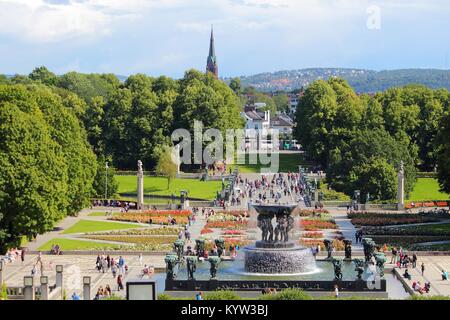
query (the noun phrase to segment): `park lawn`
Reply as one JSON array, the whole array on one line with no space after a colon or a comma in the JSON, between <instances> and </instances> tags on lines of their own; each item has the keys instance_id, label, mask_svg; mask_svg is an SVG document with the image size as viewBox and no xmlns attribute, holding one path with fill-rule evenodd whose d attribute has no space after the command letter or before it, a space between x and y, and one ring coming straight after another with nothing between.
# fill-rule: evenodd
<instances>
[{"instance_id":1,"label":"park lawn","mask_svg":"<svg viewBox=\"0 0 450 320\"><path fill-rule=\"evenodd\" d=\"M90 232L105 231L116 230L136 228L142 228L142 226L138 224L123 223L111 222L96 221L86 220L80 220L74 225L64 231L63 234L84 233Z\"/></svg>"},{"instance_id":2,"label":"park lawn","mask_svg":"<svg viewBox=\"0 0 450 320\"><path fill-rule=\"evenodd\" d=\"M101 250L113 250L119 248L119 246L114 244L110 244L91 241L76 240L70 239L59 238L55 238L38 248L39 251L50 251L52 246L53 245L58 244L63 252L65 251L82 250L92 250L96 249Z\"/></svg>"},{"instance_id":3,"label":"park lawn","mask_svg":"<svg viewBox=\"0 0 450 320\"><path fill-rule=\"evenodd\" d=\"M89 214L88 215L88 216L95 217L102 217L106 216L106 213L108 212L93 212ZM113 216L119 215L121 213L119 212L112 212Z\"/></svg>"},{"instance_id":4,"label":"park lawn","mask_svg":"<svg viewBox=\"0 0 450 320\"><path fill-rule=\"evenodd\" d=\"M174 194L179 197L181 190L188 190L188 197L209 200L215 199L217 191L221 190L222 182L220 181L201 181L198 179L184 179L178 178L171 181L170 189L167 188L167 179L164 177L150 177L146 176L144 179L144 194L149 195L170 196ZM137 180L136 176L126 176L118 175L115 177L119 184L118 193L121 194L133 194L137 193ZM152 201L148 200L146 201L150 202Z\"/></svg>"},{"instance_id":5,"label":"park lawn","mask_svg":"<svg viewBox=\"0 0 450 320\"><path fill-rule=\"evenodd\" d=\"M276 170L273 172L299 172L299 165L308 166L308 163L304 159L302 154L298 153L290 153L286 154L282 153L278 154L279 158L279 168L274 168L279 170ZM232 165L233 169L237 166L240 173L260 173L261 168L269 168L271 164L265 165L261 164L258 156L256 164L250 164L249 155L246 153L245 164L238 164ZM265 157L269 157L273 163L275 158L274 153L271 153Z\"/></svg>"},{"instance_id":6,"label":"park lawn","mask_svg":"<svg viewBox=\"0 0 450 320\"><path fill-rule=\"evenodd\" d=\"M450 200L450 195L439 191L439 185L437 180L433 178L418 178L417 182L408 200L416 202L424 201L441 200Z\"/></svg>"}]
</instances>

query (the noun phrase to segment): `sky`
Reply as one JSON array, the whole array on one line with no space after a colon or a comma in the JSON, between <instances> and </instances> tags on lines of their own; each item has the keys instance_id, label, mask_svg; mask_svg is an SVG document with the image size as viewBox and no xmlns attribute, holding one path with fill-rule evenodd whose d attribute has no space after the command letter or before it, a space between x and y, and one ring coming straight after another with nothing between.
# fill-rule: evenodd
<instances>
[{"instance_id":1,"label":"sky","mask_svg":"<svg viewBox=\"0 0 450 320\"><path fill-rule=\"evenodd\" d=\"M225 77L313 67L338 67L380 70L410 68L427 68L450 69L450 0L196 0L0 0L0 74L27 74L42 64L59 75L70 71L109 73L124 75L143 73L154 76L165 75L178 78L189 68L205 70L211 24L214 26L219 75Z\"/></svg>"}]
</instances>

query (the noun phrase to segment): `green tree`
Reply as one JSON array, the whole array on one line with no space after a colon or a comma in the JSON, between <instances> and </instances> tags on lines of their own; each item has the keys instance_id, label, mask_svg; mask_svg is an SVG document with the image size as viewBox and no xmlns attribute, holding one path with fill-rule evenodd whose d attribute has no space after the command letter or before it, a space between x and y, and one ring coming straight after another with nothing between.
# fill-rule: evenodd
<instances>
[{"instance_id":1,"label":"green tree","mask_svg":"<svg viewBox=\"0 0 450 320\"><path fill-rule=\"evenodd\" d=\"M53 86L57 84L58 78L55 74L49 71L45 66L41 66L41 67L36 68L29 74L29 78L33 80L34 81L39 81L43 84L47 85L48 86Z\"/></svg>"},{"instance_id":2,"label":"green tree","mask_svg":"<svg viewBox=\"0 0 450 320\"><path fill-rule=\"evenodd\" d=\"M94 193L94 197L104 199L106 194L107 199L111 199L113 197L117 194L119 184L115 178L115 174L116 170L112 164L112 158L106 158L103 156L98 157L97 172L93 184Z\"/></svg>"},{"instance_id":3,"label":"green tree","mask_svg":"<svg viewBox=\"0 0 450 320\"><path fill-rule=\"evenodd\" d=\"M288 113L290 107L289 102L289 98L287 94L283 93L278 93L272 97L275 103L277 111Z\"/></svg>"},{"instance_id":4,"label":"green tree","mask_svg":"<svg viewBox=\"0 0 450 320\"><path fill-rule=\"evenodd\" d=\"M236 95L240 95L242 92L242 87L240 78L236 77L232 79L231 79L230 83L230 87L234 92Z\"/></svg>"},{"instance_id":5,"label":"green tree","mask_svg":"<svg viewBox=\"0 0 450 320\"><path fill-rule=\"evenodd\" d=\"M450 135L450 114L448 111L441 120L438 134L436 140L436 150L438 169L438 178L442 191L450 193Z\"/></svg>"},{"instance_id":6,"label":"green tree","mask_svg":"<svg viewBox=\"0 0 450 320\"><path fill-rule=\"evenodd\" d=\"M397 176L396 171L392 165L388 163L386 159L378 157L372 157L366 162L359 166L353 167L349 175L351 187L354 190L361 190L361 199L366 199L366 195L369 194L371 200L391 200L395 198L397 190Z\"/></svg>"},{"instance_id":7,"label":"green tree","mask_svg":"<svg viewBox=\"0 0 450 320\"><path fill-rule=\"evenodd\" d=\"M175 178L177 174L177 166L172 157L172 148L167 146L164 146L161 152L160 152L156 167L156 172L161 175L166 177L167 179L167 189L170 189L170 186L171 180Z\"/></svg>"}]
</instances>

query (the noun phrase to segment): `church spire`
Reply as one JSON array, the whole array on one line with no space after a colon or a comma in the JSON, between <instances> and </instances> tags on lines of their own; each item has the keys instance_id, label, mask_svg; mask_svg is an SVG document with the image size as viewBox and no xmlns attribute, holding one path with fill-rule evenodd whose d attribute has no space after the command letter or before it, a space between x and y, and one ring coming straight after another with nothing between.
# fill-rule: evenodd
<instances>
[{"instance_id":1,"label":"church spire","mask_svg":"<svg viewBox=\"0 0 450 320\"><path fill-rule=\"evenodd\" d=\"M217 79L218 77L218 70L217 61L215 53L215 44L214 39L213 26L211 26L211 34L210 41L209 54L207 60L207 64L206 71L214 74Z\"/></svg>"}]
</instances>

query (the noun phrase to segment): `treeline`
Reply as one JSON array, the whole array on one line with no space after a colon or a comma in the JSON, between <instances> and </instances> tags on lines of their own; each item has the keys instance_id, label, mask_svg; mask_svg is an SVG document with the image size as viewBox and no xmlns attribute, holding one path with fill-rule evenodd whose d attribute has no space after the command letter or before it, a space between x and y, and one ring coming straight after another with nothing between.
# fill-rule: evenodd
<instances>
[{"instance_id":1,"label":"treeline","mask_svg":"<svg viewBox=\"0 0 450 320\"><path fill-rule=\"evenodd\" d=\"M69 107L81 121L87 132L87 137L96 155L112 159L117 168L135 170L139 158L147 170L154 168L162 146L171 144L170 134L177 128L192 130L194 119L203 122L205 130L209 128L215 128L223 130L242 127L243 123L240 116L241 106L238 96L226 84L210 75L194 70L187 71L182 79L176 80L163 76L155 78L140 74L132 75L122 84L114 74L84 74L73 72L58 76L43 67L35 69L29 76L15 76L9 79L5 77L0 82L12 84L26 84L41 83L51 88L55 92L70 99Z\"/></svg>"},{"instance_id":2,"label":"treeline","mask_svg":"<svg viewBox=\"0 0 450 320\"><path fill-rule=\"evenodd\" d=\"M194 119L203 122L205 130L209 128L217 128L224 131L230 128L239 128L243 125L239 114L241 110L239 99L227 85L211 76L193 70L187 71L182 79L176 80L166 77L153 78L140 74L130 76L123 84L112 74L83 74L72 72L58 76L43 67L35 69L29 76L0 77L0 254L8 247L19 246L23 236L32 238L53 228L55 222L66 216L75 214L86 205L92 196L103 197L105 193L106 161L109 161L108 180L108 195L113 194L118 185L114 181L114 167L136 170L137 160L143 160L145 170L153 169L166 146L171 144L171 132L177 128L192 129Z\"/></svg>"},{"instance_id":3,"label":"treeline","mask_svg":"<svg viewBox=\"0 0 450 320\"><path fill-rule=\"evenodd\" d=\"M296 135L310 158L320 164L327 172L328 183L334 188L351 196L355 190L361 190L361 197L363 201L370 195L370 200L390 200L395 198L397 187L397 175L401 162L404 163L407 194L413 189L417 170L432 171L437 164L441 175L449 170L450 166L442 160L446 151L442 147L445 139L440 132L446 120L444 114L449 111L450 95L446 89L433 90L426 87L413 85L400 88L393 88L373 96L365 95L358 96L345 80L334 78L327 81L321 80L315 82L308 87L299 102L296 117L297 124ZM445 187L444 178L440 184Z\"/></svg>"}]
</instances>

